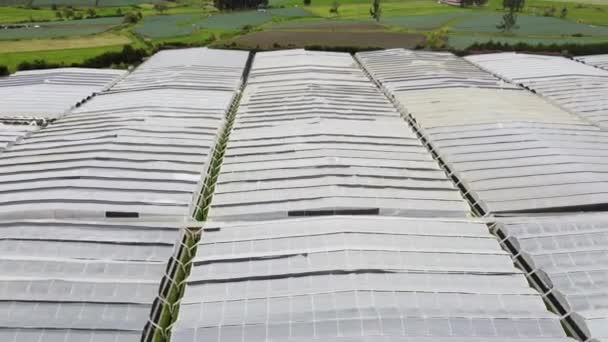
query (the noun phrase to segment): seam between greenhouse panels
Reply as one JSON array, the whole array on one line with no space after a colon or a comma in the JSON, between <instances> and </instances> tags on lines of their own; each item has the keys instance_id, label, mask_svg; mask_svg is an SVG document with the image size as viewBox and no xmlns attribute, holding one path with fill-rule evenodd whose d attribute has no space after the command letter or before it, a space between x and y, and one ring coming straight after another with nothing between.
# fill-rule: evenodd
<instances>
[{"instance_id":1,"label":"seam between greenhouse panels","mask_svg":"<svg viewBox=\"0 0 608 342\"><path fill-rule=\"evenodd\" d=\"M171 338L171 331L179 313L180 303L184 293L186 280L190 272L192 260L196 253L196 249L201 236L201 230L206 230L200 226L196 227L188 226L183 226L174 254L168 262L166 272L161 282L158 294L152 306L148 322L144 328L142 342L169 342ZM253 59L253 53L250 53L243 72L241 83L235 93L226 115L223 128L213 149L212 156L204 179L201 183L201 188L197 191L198 195L193 200L193 206L191 210L191 217L198 222L206 221L209 209L229 139L236 117L243 91L246 86L248 77Z\"/></svg>"},{"instance_id":2,"label":"seam between greenhouse panels","mask_svg":"<svg viewBox=\"0 0 608 342\"><path fill-rule=\"evenodd\" d=\"M558 315L563 328L567 334L581 341L589 341L590 338L579 325L573 316L574 312L567 310L562 304L553 291L542 279L538 270L533 268L523 255L521 251L509 240L509 236L505 235L502 228L504 224L494 221L487 221L487 225L494 236L497 237L502 248L510 254L513 261L516 266L523 271L530 284L541 296L548 307L548 310ZM543 277L548 279L548 276Z\"/></svg>"},{"instance_id":3,"label":"seam between greenhouse panels","mask_svg":"<svg viewBox=\"0 0 608 342\"><path fill-rule=\"evenodd\" d=\"M393 105L414 132L423 145L431 155L438 163L440 167L457 188L471 209L472 214L477 217L484 217L488 215L486 209L478 202L473 193L469 191L468 187L464 181L450 168L437 151L415 119L405 108L404 106L395 100L394 96L378 81L372 76L355 54L354 58L358 65L372 82L380 89L385 96Z\"/></svg>"},{"instance_id":4,"label":"seam between greenhouse panels","mask_svg":"<svg viewBox=\"0 0 608 342\"><path fill-rule=\"evenodd\" d=\"M479 216L485 220L490 232L498 241L503 249L508 252L516 266L523 271L531 287L539 293L548 307L547 310L559 315L562 326L566 333L582 341L588 341L589 339L573 317L573 313L566 310L551 289L543 282L541 277L537 273L530 265L497 227L496 219L493 214L487 211L482 204L477 201L473 193L469 192L465 181L460 179L456 173L452 171L435 149L415 119L405 108L402 104L398 103L386 88L374 78L362 64L360 60L356 58L357 61L368 76L385 94L404 117L429 151L452 180L457 186L468 203L472 208L474 214ZM500 79L504 79L480 67L480 69L491 74ZM543 97L535 93L535 95L540 97L545 101L552 103ZM533 212L538 214L542 214L547 212ZM576 117L580 116L570 113Z\"/></svg>"}]
</instances>

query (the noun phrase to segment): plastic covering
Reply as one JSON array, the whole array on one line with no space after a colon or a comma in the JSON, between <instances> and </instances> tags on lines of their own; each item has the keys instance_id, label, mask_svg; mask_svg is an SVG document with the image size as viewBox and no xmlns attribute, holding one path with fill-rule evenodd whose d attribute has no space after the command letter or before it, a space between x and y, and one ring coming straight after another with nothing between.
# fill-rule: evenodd
<instances>
[{"instance_id":1,"label":"plastic covering","mask_svg":"<svg viewBox=\"0 0 608 342\"><path fill-rule=\"evenodd\" d=\"M163 51L155 55L109 91L101 94L56 122L14 144L0 155L0 217L21 218L114 217L168 216L190 217L194 210L211 154L225 122L225 116L237 92L248 56L248 52L199 49Z\"/></svg>"},{"instance_id":2,"label":"plastic covering","mask_svg":"<svg viewBox=\"0 0 608 342\"><path fill-rule=\"evenodd\" d=\"M245 223L207 222L192 268L172 338L173 342L218 341L354 341L445 341L567 341L557 317L547 311L538 293L529 287L523 275L514 267L508 254L500 248L497 240L490 235L485 224L445 219L432 220L361 216L334 216L322 218L305 218Z\"/></svg>"},{"instance_id":3,"label":"plastic covering","mask_svg":"<svg viewBox=\"0 0 608 342\"><path fill-rule=\"evenodd\" d=\"M60 117L74 107L94 94L102 91L124 76L128 72L120 70L75 68L61 68L44 70L21 71L4 78L0 78L0 119L26 119L35 120L54 119Z\"/></svg>"},{"instance_id":4,"label":"plastic covering","mask_svg":"<svg viewBox=\"0 0 608 342\"><path fill-rule=\"evenodd\" d=\"M32 132L38 130L38 127L33 125L19 124L7 124L0 122L0 153L7 148L13 144L19 141L28 135Z\"/></svg>"},{"instance_id":5,"label":"plastic covering","mask_svg":"<svg viewBox=\"0 0 608 342\"><path fill-rule=\"evenodd\" d=\"M213 219L232 220L249 220L338 213L353 213L420 216L465 216L469 210L456 188L400 116L393 106L362 71L349 54L288 50L284 51L260 53L256 55L236 118L214 194L210 215Z\"/></svg>"},{"instance_id":6,"label":"plastic covering","mask_svg":"<svg viewBox=\"0 0 608 342\"><path fill-rule=\"evenodd\" d=\"M595 55L585 56L575 57L575 60L590 65L603 69L608 70L608 54L603 54L605 55Z\"/></svg>"},{"instance_id":7,"label":"plastic covering","mask_svg":"<svg viewBox=\"0 0 608 342\"><path fill-rule=\"evenodd\" d=\"M151 305L157 293L169 259L173 255L179 227L168 223L68 221L50 220L0 221L0 340L4 342L140 342L142 330L148 319Z\"/></svg>"},{"instance_id":8,"label":"plastic covering","mask_svg":"<svg viewBox=\"0 0 608 342\"><path fill-rule=\"evenodd\" d=\"M604 208L608 203L608 132L529 93L493 78L464 60L449 54L398 50L358 53L357 57L388 94L401 104L402 110L414 122L440 158L458 178L470 197L486 213L510 213L582 210L586 208ZM418 88L422 79L432 80L434 85ZM481 86L479 79L486 79Z\"/></svg>"},{"instance_id":9,"label":"plastic covering","mask_svg":"<svg viewBox=\"0 0 608 342\"><path fill-rule=\"evenodd\" d=\"M528 275L537 288L544 293L553 310L563 316L565 325L571 330L572 334L584 340L588 338L593 341L608 341L608 214L586 214L584 215L563 216L544 218L523 218L501 219L495 228L507 248L517 255L516 259L521 266L528 271ZM576 327L584 334L577 333Z\"/></svg>"},{"instance_id":10,"label":"plastic covering","mask_svg":"<svg viewBox=\"0 0 608 342\"><path fill-rule=\"evenodd\" d=\"M499 53L465 57L470 61L491 72L511 82L520 84L546 98L552 102L582 117L588 121L604 128L608 128L608 100L606 96L608 92L608 71L586 65L562 57L509 53Z\"/></svg>"}]
</instances>

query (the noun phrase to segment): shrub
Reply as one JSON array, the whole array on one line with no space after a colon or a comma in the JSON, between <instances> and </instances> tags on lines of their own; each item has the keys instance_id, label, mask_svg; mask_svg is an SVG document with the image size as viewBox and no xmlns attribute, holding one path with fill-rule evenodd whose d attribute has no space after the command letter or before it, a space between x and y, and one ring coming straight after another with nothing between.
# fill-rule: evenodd
<instances>
[{"instance_id":1,"label":"shrub","mask_svg":"<svg viewBox=\"0 0 608 342\"><path fill-rule=\"evenodd\" d=\"M521 42L514 45L498 42L490 41L489 42L479 43L474 43L465 50L459 53L468 54L475 52L488 51L511 51L524 52L543 53L560 54L568 56L572 55L577 56L583 55L606 54L608 53L608 42L589 44L578 44L574 43L558 44L530 44Z\"/></svg>"},{"instance_id":2,"label":"shrub","mask_svg":"<svg viewBox=\"0 0 608 342\"><path fill-rule=\"evenodd\" d=\"M0 65L0 76L7 76L9 75L9 71L7 66L3 65Z\"/></svg>"},{"instance_id":3,"label":"shrub","mask_svg":"<svg viewBox=\"0 0 608 342\"><path fill-rule=\"evenodd\" d=\"M303 0L303 4L306 6L312 5L311 4L311 0Z\"/></svg>"},{"instance_id":4,"label":"shrub","mask_svg":"<svg viewBox=\"0 0 608 342\"><path fill-rule=\"evenodd\" d=\"M45 60L41 59L36 59L32 61L26 61L22 62L17 66L17 70L31 70L42 69L57 68L62 66L61 64L55 63L50 63Z\"/></svg>"},{"instance_id":5,"label":"shrub","mask_svg":"<svg viewBox=\"0 0 608 342\"><path fill-rule=\"evenodd\" d=\"M99 68L109 67L113 65L118 65L125 64L129 65L138 64L143 60L143 58L149 56L145 49L135 49L129 45L125 45L120 52L106 52L100 55L90 58L79 64L75 64L72 66Z\"/></svg>"}]
</instances>

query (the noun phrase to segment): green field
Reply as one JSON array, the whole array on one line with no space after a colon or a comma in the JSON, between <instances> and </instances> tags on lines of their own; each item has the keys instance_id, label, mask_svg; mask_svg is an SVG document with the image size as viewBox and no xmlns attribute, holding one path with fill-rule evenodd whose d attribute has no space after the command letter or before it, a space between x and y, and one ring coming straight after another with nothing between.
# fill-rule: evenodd
<instances>
[{"instance_id":1,"label":"green field","mask_svg":"<svg viewBox=\"0 0 608 342\"><path fill-rule=\"evenodd\" d=\"M112 51L121 51L122 45L117 46L109 46L86 48L43 51L18 52L14 53L0 53L0 65L6 65L10 70L15 71L18 64L25 61L33 61L37 59L42 59L48 62L61 64L62 63L67 66L73 63L79 63L85 60L99 55L105 52Z\"/></svg>"},{"instance_id":2,"label":"green field","mask_svg":"<svg viewBox=\"0 0 608 342\"><path fill-rule=\"evenodd\" d=\"M160 15L145 17L142 23L135 28L135 32L141 35L154 38L163 38L187 35L193 33L193 23L200 20L200 15L192 14L176 14L174 15Z\"/></svg>"},{"instance_id":3,"label":"green field","mask_svg":"<svg viewBox=\"0 0 608 342\"><path fill-rule=\"evenodd\" d=\"M270 21L274 18L293 18L310 16L310 13L299 8L285 8L283 9L273 9L265 12L251 11L243 11L214 15L204 18L201 15L191 14L158 15L145 17L142 23L136 27L135 32L143 36L156 39L161 38L178 37L197 33L202 30L221 31L238 31L242 29L246 26L258 26Z\"/></svg>"},{"instance_id":4,"label":"green field","mask_svg":"<svg viewBox=\"0 0 608 342\"><path fill-rule=\"evenodd\" d=\"M417 15L413 16L391 17L385 18L382 23L407 29L422 30L432 30L443 26L455 20L464 18L469 16L471 13L463 12L455 12L451 13L445 13L430 15Z\"/></svg>"},{"instance_id":5,"label":"green field","mask_svg":"<svg viewBox=\"0 0 608 342\"><path fill-rule=\"evenodd\" d=\"M6 29L0 30L0 40L15 40L66 37L89 35L106 31L113 27L122 24L122 17L109 17L103 18L85 19L76 21L61 21L33 23L28 23L27 27L21 28Z\"/></svg>"}]
</instances>

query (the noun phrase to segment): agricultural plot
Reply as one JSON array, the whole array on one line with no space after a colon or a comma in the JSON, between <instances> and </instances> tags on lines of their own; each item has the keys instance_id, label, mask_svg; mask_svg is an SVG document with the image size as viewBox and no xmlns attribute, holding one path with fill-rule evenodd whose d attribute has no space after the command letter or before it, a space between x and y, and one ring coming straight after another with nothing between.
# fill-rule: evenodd
<instances>
[{"instance_id":1,"label":"agricultural plot","mask_svg":"<svg viewBox=\"0 0 608 342\"><path fill-rule=\"evenodd\" d=\"M153 3L160 2L160 0L97 0L97 7L111 7L126 6L137 5L147 3Z\"/></svg>"},{"instance_id":2,"label":"agricultural plot","mask_svg":"<svg viewBox=\"0 0 608 342\"><path fill-rule=\"evenodd\" d=\"M201 16L194 14L178 14L174 15L162 15L145 17L142 23L136 27L135 32L142 35L153 38L163 38L187 35L193 33L193 28L191 23L196 21Z\"/></svg>"},{"instance_id":3,"label":"agricultural plot","mask_svg":"<svg viewBox=\"0 0 608 342\"><path fill-rule=\"evenodd\" d=\"M471 14L467 12L458 12L454 13L447 13L428 15L405 16L401 17L390 17L382 19L382 23L407 29L426 30L430 30L439 28L454 20L464 18Z\"/></svg>"},{"instance_id":4,"label":"agricultural plot","mask_svg":"<svg viewBox=\"0 0 608 342\"><path fill-rule=\"evenodd\" d=\"M28 4L29 4L30 0L0 0L0 6L24 6Z\"/></svg>"},{"instance_id":5,"label":"agricultural plot","mask_svg":"<svg viewBox=\"0 0 608 342\"><path fill-rule=\"evenodd\" d=\"M387 48L403 47L412 48L425 41L425 36L421 34L412 34L388 32L321 32L273 31L266 31L262 32L256 32L239 37L233 40L237 45L243 48L261 48L272 49L278 46L291 48L311 46L315 45L320 46L360 47Z\"/></svg>"},{"instance_id":6,"label":"agricultural plot","mask_svg":"<svg viewBox=\"0 0 608 342\"><path fill-rule=\"evenodd\" d=\"M54 4L57 5L66 6L70 5L76 7L92 7L96 5L96 0L33 0L32 3L33 6L38 6L42 7L46 6L50 6Z\"/></svg>"},{"instance_id":7,"label":"agricultural plot","mask_svg":"<svg viewBox=\"0 0 608 342\"><path fill-rule=\"evenodd\" d=\"M317 19L316 20L294 21L283 23L273 23L268 25L267 28L273 30L311 30L334 31L368 31L383 30L386 28L371 20L341 20Z\"/></svg>"},{"instance_id":8,"label":"agricultural plot","mask_svg":"<svg viewBox=\"0 0 608 342\"><path fill-rule=\"evenodd\" d=\"M87 19L81 20L48 22L32 23L26 24L27 27L7 29L0 30L0 40L8 40L29 39L80 36L94 34L103 32L122 23L123 17L106 17L104 18Z\"/></svg>"},{"instance_id":9,"label":"agricultural plot","mask_svg":"<svg viewBox=\"0 0 608 342\"><path fill-rule=\"evenodd\" d=\"M583 24L551 17L520 15L517 22L519 28L514 31L517 35L549 35L558 36L579 34L593 36L608 35L608 27L596 26ZM466 20L461 21L453 26L453 31L459 32L497 33L501 31L496 27L501 20L501 13L479 13L472 16Z\"/></svg>"},{"instance_id":10,"label":"agricultural plot","mask_svg":"<svg viewBox=\"0 0 608 342\"><path fill-rule=\"evenodd\" d=\"M300 8L286 8L282 9L270 10L265 12L251 11L246 11L215 15L201 20L199 15L195 14L186 14L164 15L145 17L143 23L136 28L135 32L144 36L152 38L164 38L182 36L188 35L202 28L208 29L229 30L241 30L245 25L258 26L270 20L274 17L285 17L289 18L310 16L310 13Z\"/></svg>"},{"instance_id":11,"label":"agricultural plot","mask_svg":"<svg viewBox=\"0 0 608 342\"><path fill-rule=\"evenodd\" d=\"M273 17L281 17L290 18L307 17L312 16L312 14L304 9L297 7L292 7L290 8L286 8L272 9L268 11L271 15Z\"/></svg>"},{"instance_id":12,"label":"agricultural plot","mask_svg":"<svg viewBox=\"0 0 608 342\"><path fill-rule=\"evenodd\" d=\"M246 11L238 12L224 14L220 14L209 17L197 23L202 27L213 29L236 30L240 29L244 26L248 25L255 26L260 25L272 19L271 12Z\"/></svg>"}]
</instances>

